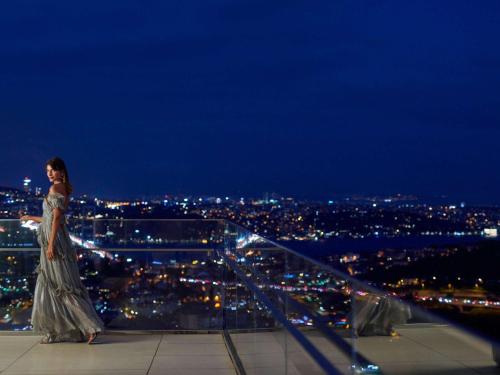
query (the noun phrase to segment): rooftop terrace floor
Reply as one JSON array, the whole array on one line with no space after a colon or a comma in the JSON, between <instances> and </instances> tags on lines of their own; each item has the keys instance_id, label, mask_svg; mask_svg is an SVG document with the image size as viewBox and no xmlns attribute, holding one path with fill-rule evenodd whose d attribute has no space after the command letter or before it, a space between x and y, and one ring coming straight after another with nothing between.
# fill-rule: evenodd
<instances>
[{"instance_id":1,"label":"rooftop terrace floor","mask_svg":"<svg viewBox=\"0 0 500 375\"><path fill-rule=\"evenodd\" d=\"M92 345L77 343L39 344L40 337L28 333L2 332L0 336L0 375L17 374L55 375L59 374L86 375L146 375L165 374L188 375L200 374L215 375L236 375L235 370L221 333L176 334L172 333L136 333L110 332L99 337L99 343ZM357 340L357 348L369 359L380 365L383 374L428 374L451 375L480 374L500 374L500 368L493 362L491 347L483 342L447 326L417 327L403 327L398 327L399 337L362 337ZM231 333L232 340L248 374L285 374L283 347L288 349L287 374L313 374L322 372L314 367L298 345L291 340L287 340L287 345L283 345L283 332ZM350 360L331 347L328 342L314 331L304 332L317 346L324 349L324 354L344 373L350 373Z\"/></svg>"},{"instance_id":2,"label":"rooftop terrace floor","mask_svg":"<svg viewBox=\"0 0 500 375\"><path fill-rule=\"evenodd\" d=\"M84 343L67 343L39 344L40 337L28 335L11 335L3 332L0 336L0 374L19 374L54 375L61 374L84 375L136 375L175 374L184 375L205 374L236 375L235 371L221 334L133 334L111 333L100 336L98 343L91 345Z\"/></svg>"}]
</instances>

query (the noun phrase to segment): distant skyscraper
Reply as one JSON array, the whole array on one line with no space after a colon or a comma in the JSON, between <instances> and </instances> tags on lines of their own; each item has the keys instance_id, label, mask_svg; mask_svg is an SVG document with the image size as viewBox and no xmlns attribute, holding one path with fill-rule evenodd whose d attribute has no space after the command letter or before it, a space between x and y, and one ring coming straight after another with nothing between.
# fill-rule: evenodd
<instances>
[{"instance_id":1,"label":"distant skyscraper","mask_svg":"<svg viewBox=\"0 0 500 375\"><path fill-rule=\"evenodd\" d=\"M24 192L25 191L27 193L31 191L31 179L29 177L25 177L23 181Z\"/></svg>"},{"instance_id":2,"label":"distant skyscraper","mask_svg":"<svg viewBox=\"0 0 500 375\"><path fill-rule=\"evenodd\" d=\"M40 187L36 187L35 190L35 195L37 196L41 195L41 192L42 188Z\"/></svg>"}]
</instances>

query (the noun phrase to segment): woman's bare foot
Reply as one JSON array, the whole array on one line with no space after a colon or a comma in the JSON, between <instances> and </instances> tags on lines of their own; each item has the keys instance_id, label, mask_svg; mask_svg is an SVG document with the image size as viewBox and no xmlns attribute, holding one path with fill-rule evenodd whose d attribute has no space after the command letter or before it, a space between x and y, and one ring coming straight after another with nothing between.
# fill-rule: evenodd
<instances>
[{"instance_id":1,"label":"woman's bare foot","mask_svg":"<svg viewBox=\"0 0 500 375\"><path fill-rule=\"evenodd\" d=\"M97 338L98 334L96 331L95 333L93 333L89 336L88 343L88 344L92 344L95 340Z\"/></svg>"},{"instance_id":2,"label":"woman's bare foot","mask_svg":"<svg viewBox=\"0 0 500 375\"><path fill-rule=\"evenodd\" d=\"M40 341L40 344L49 344L53 342L53 340L51 336L50 335L46 335L42 337Z\"/></svg>"}]
</instances>

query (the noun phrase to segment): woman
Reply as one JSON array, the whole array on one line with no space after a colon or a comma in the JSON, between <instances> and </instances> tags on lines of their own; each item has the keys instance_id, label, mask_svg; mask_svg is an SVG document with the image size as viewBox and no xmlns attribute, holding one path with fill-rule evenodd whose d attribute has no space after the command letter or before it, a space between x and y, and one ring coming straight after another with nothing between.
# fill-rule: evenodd
<instances>
[{"instance_id":1,"label":"woman","mask_svg":"<svg viewBox=\"0 0 500 375\"><path fill-rule=\"evenodd\" d=\"M39 244L41 248L40 263L37 269L38 275L34 295L31 322L35 333L45 335L40 342L47 343L66 341L85 341L86 336L90 345L105 327L93 307L87 291L80 278L76 252L73 248L65 221L64 213L67 209L72 188L64 161L56 157L46 162L46 171L49 180L52 184L43 202L43 217L37 217L26 215L22 216L20 220L32 220L40 223L37 232Z\"/></svg>"}]
</instances>

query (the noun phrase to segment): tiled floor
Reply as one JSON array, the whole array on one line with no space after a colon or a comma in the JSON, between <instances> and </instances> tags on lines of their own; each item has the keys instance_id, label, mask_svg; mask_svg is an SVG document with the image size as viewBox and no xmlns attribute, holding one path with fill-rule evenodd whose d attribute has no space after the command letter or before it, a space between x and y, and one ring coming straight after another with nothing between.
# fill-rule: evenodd
<instances>
[{"instance_id":1,"label":"tiled floor","mask_svg":"<svg viewBox=\"0 0 500 375\"><path fill-rule=\"evenodd\" d=\"M222 338L220 334L116 334L104 334L95 345L77 343L39 344L40 338L35 336L12 335L4 334L0 335L0 375L17 374L56 375L60 374L83 375L143 375L170 374L183 375L206 374L235 375L236 373Z\"/></svg>"},{"instance_id":2,"label":"tiled floor","mask_svg":"<svg viewBox=\"0 0 500 375\"><path fill-rule=\"evenodd\" d=\"M234 368L221 334L155 334L109 333L100 337L100 343L93 345L70 343L39 345L39 337L24 334L0 333L0 375L15 374L56 375L60 374L83 375L157 375L164 374L187 375L236 375ZM356 340L355 346L357 351L381 367L383 374L434 374L441 375L500 374L500 370L492 359L491 347L482 341L452 328L443 326L421 327L398 327L399 337L363 337ZM294 339L283 331L274 332L244 333L231 334L231 338L248 375L276 375L283 374L297 375L301 374L314 375L323 373ZM324 355L344 374L350 374L351 356L343 354L327 340L313 331L303 331L306 335Z\"/></svg>"},{"instance_id":3,"label":"tiled floor","mask_svg":"<svg viewBox=\"0 0 500 375\"><path fill-rule=\"evenodd\" d=\"M493 360L491 345L477 338L449 326L421 326L414 324L407 326L403 326L396 328L400 335L396 337L383 336L361 337L356 340L355 346L356 350L381 368L383 374L388 375L410 374L419 375L435 374L440 375L491 374L500 374L500 369ZM326 357L340 369L345 372L347 368L343 365L345 357L340 356L326 339L315 334L308 335L317 347L321 348Z\"/></svg>"},{"instance_id":4,"label":"tiled floor","mask_svg":"<svg viewBox=\"0 0 500 375\"><path fill-rule=\"evenodd\" d=\"M362 337L355 340L355 349L373 363L379 365L383 374L388 375L410 374L419 375L431 375L500 374L500 369L493 360L491 347L488 343L449 326L414 325L397 327L401 336L394 337L384 336ZM247 372L251 374L300 374L315 375L324 373L311 359L294 339L283 332L271 332L232 334L232 339ZM315 331L303 331L327 359L343 374L351 374L352 355L346 355ZM285 361L284 347L287 353ZM352 344L352 339L346 339Z\"/></svg>"}]
</instances>

